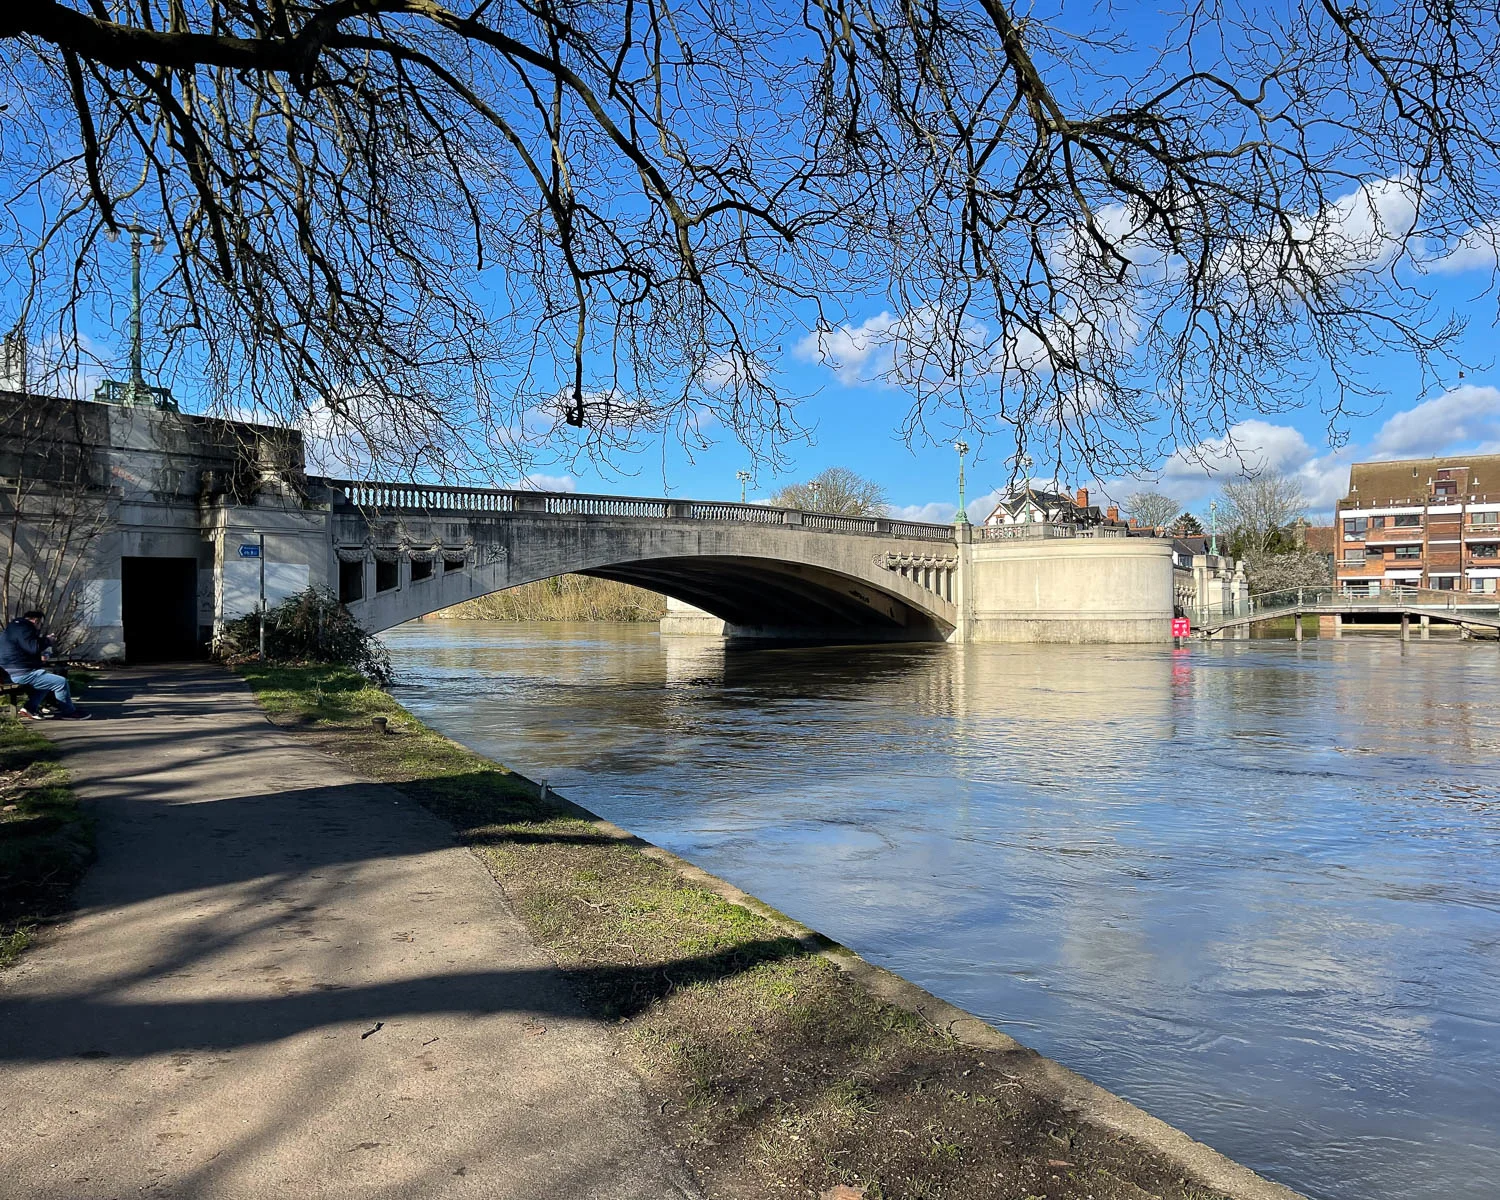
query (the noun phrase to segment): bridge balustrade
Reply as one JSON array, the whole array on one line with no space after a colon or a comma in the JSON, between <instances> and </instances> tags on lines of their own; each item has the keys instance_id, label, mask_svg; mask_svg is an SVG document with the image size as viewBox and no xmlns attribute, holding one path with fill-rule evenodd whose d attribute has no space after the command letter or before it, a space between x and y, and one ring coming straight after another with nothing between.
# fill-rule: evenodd
<instances>
[{"instance_id":1,"label":"bridge balustrade","mask_svg":"<svg viewBox=\"0 0 1500 1200\"><path fill-rule=\"evenodd\" d=\"M953 541L954 534L951 526L888 520L886 524L890 533L894 535L918 540Z\"/></svg>"},{"instance_id":2,"label":"bridge balustrade","mask_svg":"<svg viewBox=\"0 0 1500 1200\"><path fill-rule=\"evenodd\" d=\"M1013 524L975 527L975 534L979 540L995 540L999 541L1068 538L1077 536L1076 526L1064 523L1044 522L1028 522Z\"/></svg>"},{"instance_id":3,"label":"bridge balustrade","mask_svg":"<svg viewBox=\"0 0 1500 1200\"><path fill-rule=\"evenodd\" d=\"M691 518L699 520L718 520L777 525L785 524L785 510L763 506L725 502L691 502Z\"/></svg>"},{"instance_id":4,"label":"bridge balustrade","mask_svg":"<svg viewBox=\"0 0 1500 1200\"><path fill-rule=\"evenodd\" d=\"M326 479L324 484L341 492L352 506L365 510L393 509L423 513L444 512L483 514L542 512L551 514L715 521L769 525L792 525L838 533L893 536L920 540L953 542L953 526L870 517L857 517L730 502L681 500L433 485Z\"/></svg>"}]
</instances>

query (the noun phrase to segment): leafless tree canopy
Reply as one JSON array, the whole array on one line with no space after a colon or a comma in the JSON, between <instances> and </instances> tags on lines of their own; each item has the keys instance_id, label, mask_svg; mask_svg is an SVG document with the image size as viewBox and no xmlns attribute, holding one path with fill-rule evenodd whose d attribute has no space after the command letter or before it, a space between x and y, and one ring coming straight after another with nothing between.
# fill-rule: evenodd
<instances>
[{"instance_id":1,"label":"leafless tree canopy","mask_svg":"<svg viewBox=\"0 0 1500 1200\"><path fill-rule=\"evenodd\" d=\"M1225 507L1223 523L1244 545L1251 556L1264 554L1277 534L1306 512L1307 502L1300 483L1293 477L1274 471L1265 471L1255 476L1226 484L1223 488Z\"/></svg>"},{"instance_id":2,"label":"leafless tree canopy","mask_svg":"<svg viewBox=\"0 0 1500 1200\"><path fill-rule=\"evenodd\" d=\"M1181 10L1013 12L1000 0L820 0L800 6L696 0L23 0L0 11L7 108L0 115L9 316L43 345L71 348L121 251L100 246L101 233L132 218L161 229L170 244L154 287L155 362L173 362L213 400L358 434L377 456L420 472L513 458L573 425L570 446L604 456L637 437L667 433L693 444L721 427L764 454L796 432L774 364L812 323L835 358L861 313L892 312L872 364L911 391L910 436L1003 433L1017 448L1101 476L1150 464L1163 446L1221 432L1238 416L1304 401L1313 377L1332 417L1362 391L1361 360L1394 345L1429 361L1456 330L1423 296L1421 263L1456 248L1494 247L1500 38L1494 0L1283 0L1268 9L1186 0Z\"/></svg>"},{"instance_id":3,"label":"leafless tree canopy","mask_svg":"<svg viewBox=\"0 0 1500 1200\"><path fill-rule=\"evenodd\" d=\"M1153 528L1173 525L1181 510L1177 502L1172 498L1153 492L1141 491L1126 497L1125 506L1127 515L1136 518L1141 525Z\"/></svg>"},{"instance_id":4,"label":"leafless tree canopy","mask_svg":"<svg viewBox=\"0 0 1500 1200\"><path fill-rule=\"evenodd\" d=\"M849 516L877 516L886 514L889 501L884 488L877 482L866 478L848 468L835 466L824 470L807 482L789 484L778 491L768 502L777 506Z\"/></svg>"}]
</instances>

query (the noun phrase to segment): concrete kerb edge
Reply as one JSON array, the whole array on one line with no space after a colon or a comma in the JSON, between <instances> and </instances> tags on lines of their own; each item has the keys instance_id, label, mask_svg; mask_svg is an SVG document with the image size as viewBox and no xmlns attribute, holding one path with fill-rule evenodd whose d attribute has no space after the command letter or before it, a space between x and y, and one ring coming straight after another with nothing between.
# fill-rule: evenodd
<instances>
[{"instance_id":1,"label":"concrete kerb edge","mask_svg":"<svg viewBox=\"0 0 1500 1200\"><path fill-rule=\"evenodd\" d=\"M573 814L592 823L602 834L633 845L648 857L672 868L686 881L761 916L821 954L877 998L911 1014L965 1046L1008 1056L1005 1066L1074 1116L1111 1132L1128 1136L1203 1184L1222 1190L1234 1200L1308 1200L1302 1193L1268 1179L1023 1044L970 1013L939 998L893 972L872 964L850 949L801 924L738 887L637 836L549 788L548 796Z\"/></svg>"}]
</instances>

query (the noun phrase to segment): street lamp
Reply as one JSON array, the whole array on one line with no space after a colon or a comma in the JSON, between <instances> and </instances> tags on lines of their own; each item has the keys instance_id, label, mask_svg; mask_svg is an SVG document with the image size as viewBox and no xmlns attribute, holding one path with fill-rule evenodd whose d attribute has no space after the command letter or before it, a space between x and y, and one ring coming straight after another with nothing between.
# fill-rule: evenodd
<instances>
[{"instance_id":1,"label":"street lamp","mask_svg":"<svg viewBox=\"0 0 1500 1200\"><path fill-rule=\"evenodd\" d=\"M736 471L736 478L741 484L741 503L746 503L746 491L748 482L752 479L752 475L749 471L743 470Z\"/></svg>"},{"instance_id":2,"label":"street lamp","mask_svg":"<svg viewBox=\"0 0 1500 1200\"><path fill-rule=\"evenodd\" d=\"M1210 537L1209 554L1218 555L1217 540L1217 501L1211 500L1209 506L1210 528Z\"/></svg>"},{"instance_id":3,"label":"street lamp","mask_svg":"<svg viewBox=\"0 0 1500 1200\"><path fill-rule=\"evenodd\" d=\"M960 440L953 444L959 456L958 479L958 509L954 519L954 524L970 524L966 510L965 483L965 456L970 448L966 442Z\"/></svg>"},{"instance_id":4,"label":"street lamp","mask_svg":"<svg viewBox=\"0 0 1500 1200\"><path fill-rule=\"evenodd\" d=\"M135 223L111 228L106 231L106 239L113 244L123 230L131 237L131 262L130 379L124 383L112 380L104 380L96 390L96 398L102 402L138 406L149 406L168 411L177 411L177 406L169 389L148 386L143 378L142 354L141 239L150 235L153 252L160 253L166 249L165 239L159 232Z\"/></svg>"},{"instance_id":5,"label":"street lamp","mask_svg":"<svg viewBox=\"0 0 1500 1200\"><path fill-rule=\"evenodd\" d=\"M820 511L820 499L823 486L821 482L817 480L811 480L808 486L811 493L812 501L812 511Z\"/></svg>"}]
</instances>

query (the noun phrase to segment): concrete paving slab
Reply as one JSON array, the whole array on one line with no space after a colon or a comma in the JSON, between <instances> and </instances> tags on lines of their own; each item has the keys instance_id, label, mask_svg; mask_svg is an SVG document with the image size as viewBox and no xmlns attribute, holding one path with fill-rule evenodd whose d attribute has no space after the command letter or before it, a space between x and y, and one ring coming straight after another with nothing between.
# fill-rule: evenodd
<instances>
[{"instance_id":1,"label":"concrete paving slab","mask_svg":"<svg viewBox=\"0 0 1500 1200\"><path fill-rule=\"evenodd\" d=\"M8 1135L0 1196L41 1200L125 1198L478 1197L524 1200L655 1200L699 1195L688 1174L651 1126L643 1095L603 1028L583 1016L561 976L525 933L488 874L440 822L390 789L364 781L270 725L239 680L208 666L111 672L87 696L95 721L50 724L78 790L98 817L99 858L82 885L79 913L0 978L0 1125Z\"/></svg>"}]
</instances>

